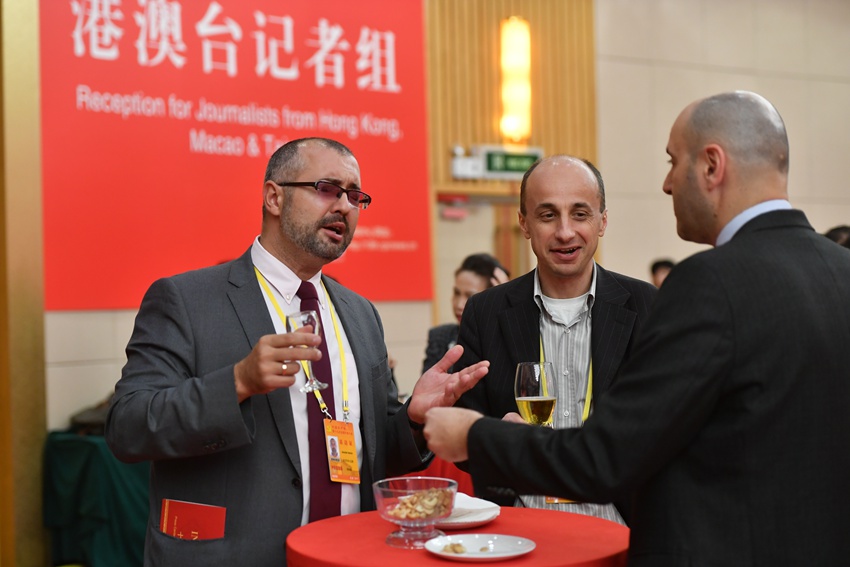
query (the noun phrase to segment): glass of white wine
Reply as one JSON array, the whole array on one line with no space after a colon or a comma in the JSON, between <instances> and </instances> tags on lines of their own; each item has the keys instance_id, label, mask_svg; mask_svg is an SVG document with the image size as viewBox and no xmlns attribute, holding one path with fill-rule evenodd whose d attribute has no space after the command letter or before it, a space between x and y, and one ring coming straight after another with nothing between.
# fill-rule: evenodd
<instances>
[{"instance_id":1,"label":"glass of white wine","mask_svg":"<svg viewBox=\"0 0 850 567\"><path fill-rule=\"evenodd\" d=\"M520 414L527 423L552 427L556 399L554 370L552 362L522 362L517 365L514 388L516 403Z\"/></svg>"},{"instance_id":2,"label":"glass of white wine","mask_svg":"<svg viewBox=\"0 0 850 567\"><path fill-rule=\"evenodd\" d=\"M287 327L289 332L293 332L307 326L311 326L313 334L320 334L320 320L316 312L312 310L306 310L287 316ZM306 362L307 376L307 382L299 390L303 392L310 392L327 388L328 384L322 382L316 379L312 368L311 361L307 360Z\"/></svg>"}]
</instances>

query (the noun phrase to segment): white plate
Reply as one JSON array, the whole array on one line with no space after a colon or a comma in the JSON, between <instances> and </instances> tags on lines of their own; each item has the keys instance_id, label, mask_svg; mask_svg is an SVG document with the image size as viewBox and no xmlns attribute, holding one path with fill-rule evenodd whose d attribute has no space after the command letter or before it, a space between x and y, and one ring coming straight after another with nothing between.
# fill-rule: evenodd
<instances>
[{"instance_id":1,"label":"white plate","mask_svg":"<svg viewBox=\"0 0 850 567\"><path fill-rule=\"evenodd\" d=\"M490 522L500 515L500 508L498 505L483 499L475 498L462 493L456 493L452 514L448 517L441 520L436 524L436 528L447 530L466 529L483 525Z\"/></svg>"},{"instance_id":2,"label":"white plate","mask_svg":"<svg viewBox=\"0 0 850 567\"><path fill-rule=\"evenodd\" d=\"M466 562L482 562L503 560L523 555L532 551L537 546L532 540L516 536L497 534L461 534L436 537L427 541L425 545L426 550L445 559ZM464 553L455 553L443 551L448 544L461 544L465 549Z\"/></svg>"}]
</instances>

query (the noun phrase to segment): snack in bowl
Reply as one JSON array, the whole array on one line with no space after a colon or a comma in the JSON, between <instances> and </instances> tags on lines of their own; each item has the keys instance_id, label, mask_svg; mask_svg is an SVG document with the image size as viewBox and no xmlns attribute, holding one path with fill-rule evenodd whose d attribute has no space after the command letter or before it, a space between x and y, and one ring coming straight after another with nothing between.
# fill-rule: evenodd
<instances>
[{"instance_id":1,"label":"snack in bowl","mask_svg":"<svg viewBox=\"0 0 850 567\"><path fill-rule=\"evenodd\" d=\"M410 549L423 548L426 541L445 534L435 528L435 523L451 515L457 490L457 482L449 478L409 476L384 479L373 484L373 490L377 510L382 518L399 526L400 530L390 533L385 542L390 546Z\"/></svg>"},{"instance_id":2,"label":"snack in bowl","mask_svg":"<svg viewBox=\"0 0 850 567\"><path fill-rule=\"evenodd\" d=\"M396 518L417 520L431 518L440 518L449 515L451 510L454 494L450 489L432 488L424 491L401 497L395 507L388 509L387 514Z\"/></svg>"}]
</instances>

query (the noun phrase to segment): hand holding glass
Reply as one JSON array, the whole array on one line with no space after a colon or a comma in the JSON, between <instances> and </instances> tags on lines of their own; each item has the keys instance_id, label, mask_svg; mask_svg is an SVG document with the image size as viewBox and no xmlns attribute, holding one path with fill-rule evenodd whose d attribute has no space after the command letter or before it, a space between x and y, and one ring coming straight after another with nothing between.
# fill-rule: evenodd
<instances>
[{"instance_id":1,"label":"hand holding glass","mask_svg":"<svg viewBox=\"0 0 850 567\"><path fill-rule=\"evenodd\" d=\"M526 422L535 425L544 425L553 428L553 418L556 401L556 395L554 375L554 369L551 362L522 362L517 365L514 388L516 402L520 414Z\"/></svg>"},{"instance_id":2,"label":"hand holding glass","mask_svg":"<svg viewBox=\"0 0 850 567\"><path fill-rule=\"evenodd\" d=\"M287 331L294 332L306 326L312 326L312 334L319 334L320 330L320 320L314 310L308 310L295 313L291 315L287 316ZM316 379L312 368L311 361L306 360L307 382L300 389L301 392L310 392L327 388L328 384L321 382Z\"/></svg>"}]
</instances>

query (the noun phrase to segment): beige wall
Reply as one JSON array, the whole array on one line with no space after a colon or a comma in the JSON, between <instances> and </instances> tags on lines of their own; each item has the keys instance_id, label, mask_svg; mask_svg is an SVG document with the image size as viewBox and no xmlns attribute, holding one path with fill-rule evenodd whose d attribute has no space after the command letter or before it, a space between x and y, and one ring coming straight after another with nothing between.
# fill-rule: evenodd
<instances>
[{"instance_id":1,"label":"beige wall","mask_svg":"<svg viewBox=\"0 0 850 567\"><path fill-rule=\"evenodd\" d=\"M677 239L671 201L660 189L667 170L665 149L670 127L681 109L695 99L728 90L741 89L757 91L773 102L785 120L790 142L790 198L793 205L804 210L819 233L838 224L850 224L850 158L850 57L850 1L836 0L596 0L599 160L608 190L609 228L602 242L602 259L606 267L645 279L651 259L664 255L680 260L701 248Z\"/></svg>"},{"instance_id":2,"label":"beige wall","mask_svg":"<svg viewBox=\"0 0 850 567\"><path fill-rule=\"evenodd\" d=\"M756 90L773 101L786 120L791 143L791 202L806 211L815 228L821 232L836 224L850 224L850 193L845 186L850 176L850 104L850 3L843 0L640 0L596 0L599 161L608 187L609 229L602 241L602 262L611 269L646 279L648 263L656 256L667 255L680 260L700 248L677 239L670 200L659 190L667 167L664 151L669 127L682 107L696 98L735 88ZM133 312L47 313L46 322L48 428L66 427L70 414L105 397L123 366L123 348L132 329ZM471 204L468 217L462 221L435 219L435 283L436 321L429 302L377 304L385 325L389 352L399 361L396 372L402 391L409 391L421 368L427 330L432 322L452 322L449 301L453 271L467 253L492 250L494 226L492 208L485 203Z\"/></svg>"}]
</instances>

